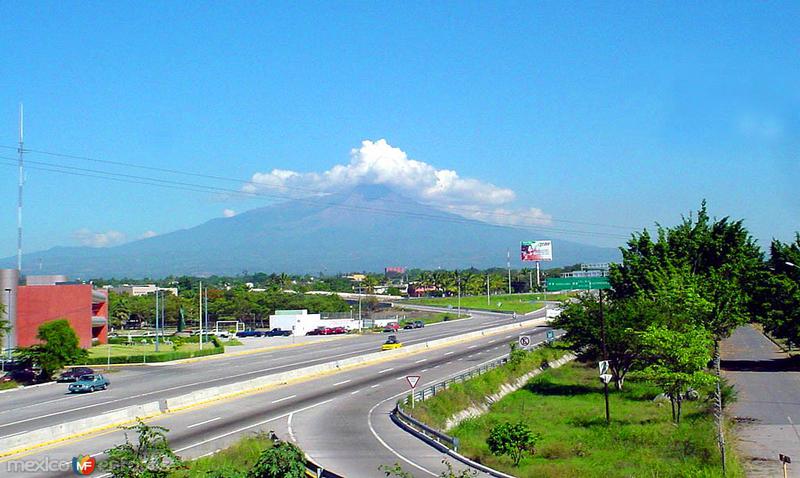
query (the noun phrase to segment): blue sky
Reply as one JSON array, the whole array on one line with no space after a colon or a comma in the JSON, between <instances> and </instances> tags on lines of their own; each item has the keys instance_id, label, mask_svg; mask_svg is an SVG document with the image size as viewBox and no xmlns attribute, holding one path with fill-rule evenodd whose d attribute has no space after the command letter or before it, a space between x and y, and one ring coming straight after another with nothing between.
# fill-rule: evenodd
<instances>
[{"instance_id":1,"label":"blue sky","mask_svg":"<svg viewBox=\"0 0 800 478\"><path fill-rule=\"evenodd\" d=\"M660 3L540 2L305 2L281 5L276 2L41 3L4 2L0 14L0 147L16 145L18 104L25 102L27 148L225 177L242 181L215 181L31 153L31 160L240 190L256 174L285 193L306 184L323 191L341 190L346 182L386 182L406 193L472 217L542 226L540 235L618 246L629 232L656 223L673 224L707 198L713 215L743 218L763 246L773 237L788 241L800 227L800 4L745 2ZM29 169L26 177L25 248L30 251L61 245L107 245L193 226L208 219L267 205L268 198L185 191ZM0 148L0 256L12 255L16 248L16 171L5 158L15 158L14 150ZM252 190L275 191L258 184Z\"/></svg>"}]
</instances>

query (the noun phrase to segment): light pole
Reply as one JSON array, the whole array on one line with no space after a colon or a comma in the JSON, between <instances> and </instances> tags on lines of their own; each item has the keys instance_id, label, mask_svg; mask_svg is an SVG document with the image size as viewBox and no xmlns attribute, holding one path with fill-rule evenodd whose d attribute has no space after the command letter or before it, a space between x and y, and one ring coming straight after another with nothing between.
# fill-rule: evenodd
<instances>
[{"instance_id":1,"label":"light pole","mask_svg":"<svg viewBox=\"0 0 800 478\"><path fill-rule=\"evenodd\" d=\"M12 288L5 288L7 294L6 309L5 314L10 326L11 320L10 321L11 316L11 296ZM4 368L6 360L11 360L11 347L7 345L7 349L4 351L0 351L0 356L5 355L7 356L2 361L2 365L0 368L4 373Z\"/></svg>"},{"instance_id":2,"label":"light pole","mask_svg":"<svg viewBox=\"0 0 800 478\"><path fill-rule=\"evenodd\" d=\"M461 294L460 279L460 275L456 269L457 288L458 290L458 318L461 318Z\"/></svg>"}]
</instances>

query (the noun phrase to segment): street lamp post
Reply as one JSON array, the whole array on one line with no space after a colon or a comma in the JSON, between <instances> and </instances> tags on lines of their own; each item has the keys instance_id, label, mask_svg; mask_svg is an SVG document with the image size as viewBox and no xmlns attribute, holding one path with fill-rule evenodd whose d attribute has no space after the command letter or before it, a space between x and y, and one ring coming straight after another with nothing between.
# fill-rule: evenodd
<instances>
[{"instance_id":1,"label":"street lamp post","mask_svg":"<svg viewBox=\"0 0 800 478\"><path fill-rule=\"evenodd\" d=\"M11 311L11 295L12 289L8 288L4 288L7 294L6 309L6 317L10 325ZM6 360L11 360L11 348L9 343L5 351L0 351L0 356L6 355L0 366L0 370L4 372L5 370L4 368Z\"/></svg>"}]
</instances>

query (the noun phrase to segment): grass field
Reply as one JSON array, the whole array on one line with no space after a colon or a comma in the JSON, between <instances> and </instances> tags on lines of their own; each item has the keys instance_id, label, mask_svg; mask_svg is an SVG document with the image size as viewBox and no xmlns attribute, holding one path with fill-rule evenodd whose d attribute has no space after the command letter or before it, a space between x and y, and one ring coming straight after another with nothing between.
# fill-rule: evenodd
<instances>
[{"instance_id":1,"label":"grass field","mask_svg":"<svg viewBox=\"0 0 800 478\"><path fill-rule=\"evenodd\" d=\"M235 476L231 474L227 475L223 473L237 471L242 472L242 477L255 464L261 452L273 444L265 434L259 434L242 438L232 446L224 449L213 455L186 462L184 468L169 474L170 478L207 478L211 476Z\"/></svg>"},{"instance_id":2,"label":"grass field","mask_svg":"<svg viewBox=\"0 0 800 478\"><path fill-rule=\"evenodd\" d=\"M20 385L16 382L12 380L8 382L0 383L0 390L4 390L18 388Z\"/></svg>"},{"instance_id":3,"label":"grass field","mask_svg":"<svg viewBox=\"0 0 800 478\"><path fill-rule=\"evenodd\" d=\"M502 295L491 295L487 304L487 296L461 296L461 307L467 309L496 310L521 313L527 313L542 307L541 302L544 294L506 294ZM458 297L444 297L440 298L426 298L409 300L409 303L414 304L444 307L450 306L455 310L458 306ZM552 294L547 296L547 300L554 300L559 301L569 297L565 294Z\"/></svg>"},{"instance_id":4,"label":"grass field","mask_svg":"<svg viewBox=\"0 0 800 478\"><path fill-rule=\"evenodd\" d=\"M573 362L556 369L552 369L534 378L525 388L511 394L492 406L490 412L480 417L463 422L450 432L461 440L460 452L487 465L518 477L596 477L600 478L629 477L720 477L720 460L715 438L714 422L704 401L684 402L684 421L678 427L672 424L669 404L654 403L652 399L660 392L650 384L627 381L623 392L612 392L610 402L612 422L608 427L605 423L603 394L594 364L586 365ZM499 423L519 421L528 424L534 432L542 433L535 456L524 458L517 469L509 458L492 456L485 442L490 429ZM729 457L728 477L744 477L742 470L734 457Z\"/></svg>"},{"instance_id":5,"label":"grass field","mask_svg":"<svg viewBox=\"0 0 800 478\"><path fill-rule=\"evenodd\" d=\"M421 320L427 325L442 322L446 320L456 320L459 318L457 312L448 312L446 313L436 313L431 315L416 317L410 317L401 321L400 323L401 327L407 323L416 321ZM467 315L462 313L462 319Z\"/></svg>"},{"instance_id":6,"label":"grass field","mask_svg":"<svg viewBox=\"0 0 800 478\"><path fill-rule=\"evenodd\" d=\"M438 394L427 400L417 403L413 410L405 408L414 417L439 429L443 428L446 420L457 413L474 405L483 404L485 397L496 393L502 385L510 382L542 365L543 361L551 362L565 354L567 350L563 344L557 342L553 346L537 348L525 354L520 362L515 366L511 364L491 370L477 377L462 383L452 385L444 392Z\"/></svg>"},{"instance_id":7,"label":"grass field","mask_svg":"<svg viewBox=\"0 0 800 478\"><path fill-rule=\"evenodd\" d=\"M110 344L112 345L105 344L95 346L89 349L89 357L93 358L97 357L104 358L108 356L108 349L111 348L111 357L118 357L143 354L152 355L156 353L154 344L138 344L132 345ZM178 347L178 351L191 351L200 350L199 343L184 343ZM159 353L172 352L175 350L172 345L160 343L159 348ZM205 348L213 347L213 345L205 344Z\"/></svg>"}]
</instances>

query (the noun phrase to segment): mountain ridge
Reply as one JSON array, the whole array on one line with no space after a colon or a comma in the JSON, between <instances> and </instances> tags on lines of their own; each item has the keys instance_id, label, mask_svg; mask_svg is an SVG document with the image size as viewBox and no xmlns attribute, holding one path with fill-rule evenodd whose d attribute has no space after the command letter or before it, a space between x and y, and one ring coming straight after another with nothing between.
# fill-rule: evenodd
<instances>
[{"instance_id":1,"label":"mountain ridge","mask_svg":"<svg viewBox=\"0 0 800 478\"><path fill-rule=\"evenodd\" d=\"M619 260L618 249L593 246L560 239L535 229L493 225L442 211L407 198L391 189L379 186L369 186L330 196L300 199L253 209L229 218L215 218L196 226L107 248L94 248L82 246L58 246L23 256L23 272L27 274L60 273L76 278L147 277L156 278L171 275L233 275L248 271L300 273L366 271L379 271L388 266L399 266L426 268L482 268L505 265L506 249L517 255L520 240L553 239L555 267L580 262L601 262ZM2 267L14 267L15 257L0 259Z\"/></svg>"}]
</instances>

